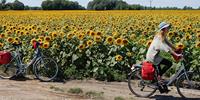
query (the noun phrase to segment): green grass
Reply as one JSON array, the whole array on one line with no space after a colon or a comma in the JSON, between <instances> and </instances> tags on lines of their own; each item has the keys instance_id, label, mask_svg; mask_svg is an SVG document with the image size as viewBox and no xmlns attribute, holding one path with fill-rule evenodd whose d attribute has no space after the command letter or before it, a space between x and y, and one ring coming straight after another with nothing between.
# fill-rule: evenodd
<instances>
[{"instance_id":1,"label":"green grass","mask_svg":"<svg viewBox=\"0 0 200 100\"><path fill-rule=\"evenodd\" d=\"M76 94L80 94L84 92L83 91L81 88L70 88L68 91L68 93Z\"/></svg>"},{"instance_id":2,"label":"green grass","mask_svg":"<svg viewBox=\"0 0 200 100\"><path fill-rule=\"evenodd\" d=\"M104 99L103 96L104 92L100 92L91 91L87 92L86 91L85 95L90 98L97 100L103 100Z\"/></svg>"},{"instance_id":3,"label":"green grass","mask_svg":"<svg viewBox=\"0 0 200 100\"><path fill-rule=\"evenodd\" d=\"M64 92L64 89L58 88L60 87L50 86L50 89L54 89L52 90L57 91Z\"/></svg>"},{"instance_id":4,"label":"green grass","mask_svg":"<svg viewBox=\"0 0 200 100\"><path fill-rule=\"evenodd\" d=\"M122 97L115 97L114 100L126 100Z\"/></svg>"}]
</instances>

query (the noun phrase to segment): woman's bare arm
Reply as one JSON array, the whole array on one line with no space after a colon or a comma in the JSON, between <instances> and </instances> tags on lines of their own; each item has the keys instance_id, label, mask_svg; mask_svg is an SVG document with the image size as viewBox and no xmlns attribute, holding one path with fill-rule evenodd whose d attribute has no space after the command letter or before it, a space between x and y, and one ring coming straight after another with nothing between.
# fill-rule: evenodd
<instances>
[{"instance_id":1,"label":"woman's bare arm","mask_svg":"<svg viewBox=\"0 0 200 100\"><path fill-rule=\"evenodd\" d=\"M171 44L173 43L170 43L165 37L165 40L166 44L170 46L173 50L176 50L176 47Z\"/></svg>"}]
</instances>

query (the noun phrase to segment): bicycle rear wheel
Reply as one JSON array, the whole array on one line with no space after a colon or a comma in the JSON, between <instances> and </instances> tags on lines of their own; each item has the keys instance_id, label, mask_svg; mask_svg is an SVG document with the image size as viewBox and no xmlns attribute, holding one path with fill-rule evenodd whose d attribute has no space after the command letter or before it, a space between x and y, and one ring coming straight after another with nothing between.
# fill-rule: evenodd
<instances>
[{"instance_id":1,"label":"bicycle rear wheel","mask_svg":"<svg viewBox=\"0 0 200 100\"><path fill-rule=\"evenodd\" d=\"M14 62L16 61L12 61L8 64L4 65L0 65L0 78L4 79L8 79L16 75L17 71L17 63Z\"/></svg>"},{"instance_id":2,"label":"bicycle rear wheel","mask_svg":"<svg viewBox=\"0 0 200 100\"><path fill-rule=\"evenodd\" d=\"M187 73L183 73L182 76L181 74L176 83L177 90L181 97L189 99L199 99L200 97L200 80L197 79L200 77L200 73L189 72L185 72Z\"/></svg>"},{"instance_id":3,"label":"bicycle rear wheel","mask_svg":"<svg viewBox=\"0 0 200 100\"><path fill-rule=\"evenodd\" d=\"M36 76L39 80L47 82L52 80L57 76L58 70L58 66L57 64L53 59L49 58L41 58L35 63L34 70Z\"/></svg>"},{"instance_id":4,"label":"bicycle rear wheel","mask_svg":"<svg viewBox=\"0 0 200 100\"><path fill-rule=\"evenodd\" d=\"M153 86L152 81L144 80L142 79L141 74L141 68L136 68L130 75L128 79L128 86L131 92L135 95L139 97L149 97L155 93L157 89L156 90L156 85L154 85Z\"/></svg>"}]
</instances>

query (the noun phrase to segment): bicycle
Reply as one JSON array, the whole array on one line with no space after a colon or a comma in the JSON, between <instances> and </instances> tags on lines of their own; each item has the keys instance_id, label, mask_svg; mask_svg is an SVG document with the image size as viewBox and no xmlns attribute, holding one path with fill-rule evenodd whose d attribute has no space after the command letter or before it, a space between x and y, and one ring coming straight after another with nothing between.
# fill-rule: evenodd
<instances>
[{"instance_id":1,"label":"bicycle","mask_svg":"<svg viewBox=\"0 0 200 100\"><path fill-rule=\"evenodd\" d=\"M180 61L181 65L179 69L175 74L174 76L170 77L169 81L163 82L159 81L158 76L159 71L158 69L158 65L156 65L154 66L155 70L154 80L143 80L141 76L141 72L142 66L141 64L136 64L132 66L131 71L128 75L129 75L128 80L128 86L131 92L135 95L139 97L148 97L152 96L158 89L160 92L161 93L166 92L167 94L168 90L166 91L164 90L168 89L168 86L170 86L174 83L180 96L183 98L191 98L200 99L200 83L199 79L197 82L196 79L197 77L200 78L200 73L197 73L193 71L187 71L184 63L184 59L181 59ZM189 93L191 94L188 94Z\"/></svg>"},{"instance_id":2,"label":"bicycle","mask_svg":"<svg viewBox=\"0 0 200 100\"><path fill-rule=\"evenodd\" d=\"M33 59L27 64L24 64L22 60L22 55L19 50L21 45L22 44L13 44L13 46L15 49L16 50L11 50L12 59L11 60L8 64L1 65L0 68L0 77L4 79L10 79L16 76L21 75L25 76L27 68L28 69L32 64L33 68L32 71L36 77L37 78L42 81L49 82L47 81L52 81L57 76L58 72L58 66L56 62L51 58L45 57L42 53L40 48L39 48L42 44L38 42L33 43L35 44Z\"/></svg>"}]
</instances>

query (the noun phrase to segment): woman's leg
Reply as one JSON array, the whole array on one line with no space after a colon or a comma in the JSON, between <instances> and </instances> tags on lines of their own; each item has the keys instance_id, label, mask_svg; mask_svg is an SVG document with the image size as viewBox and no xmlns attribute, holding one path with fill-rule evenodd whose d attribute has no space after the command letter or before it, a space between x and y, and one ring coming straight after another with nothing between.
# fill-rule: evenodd
<instances>
[{"instance_id":1,"label":"woman's leg","mask_svg":"<svg viewBox=\"0 0 200 100\"><path fill-rule=\"evenodd\" d=\"M172 65L172 62L166 59L163 59L159 65L163 65L165 65L161 70L160 66L159 67L161 77Z\"/></svg>"}]
</instances>

